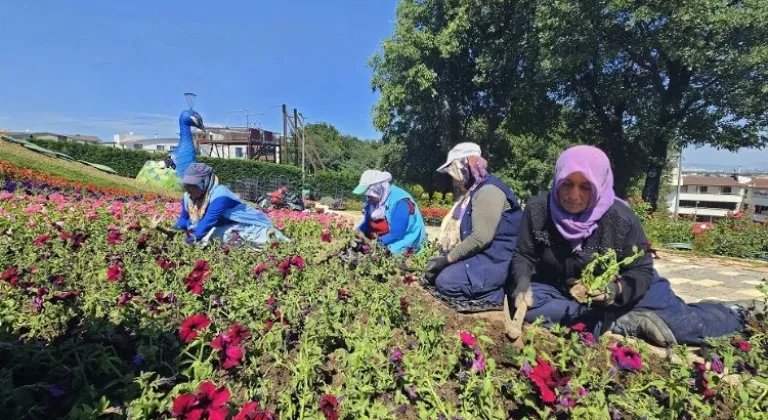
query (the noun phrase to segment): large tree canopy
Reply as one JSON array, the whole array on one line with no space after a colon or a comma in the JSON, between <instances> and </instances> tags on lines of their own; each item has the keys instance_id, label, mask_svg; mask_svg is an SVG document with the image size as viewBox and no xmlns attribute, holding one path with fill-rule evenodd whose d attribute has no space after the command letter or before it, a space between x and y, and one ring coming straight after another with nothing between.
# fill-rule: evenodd
<instances>
[{"instance_id":1,"label":"large tree canopy","mask_svg":"<svg viewBox=\"0 0 768 420\"><path fill-rule=\"evenodd\" d=\"M553 103L535 77L537 64L533 16L535 1L485 0L403 0L398 7L396 28L392 37L384 41L382 49L371 61L374 72L372 86L382 94L374 112L374 126L383 132L385 141L400 140L402 152L406 153L404 174L409 180L420 183L430 191L434 186L434 170L445 160L445 152L458 142L472 140L485 148L506 147L505 133L544 133L554 110Z\"/></svg>"},{"instance_id":2,"label":"large tree canopy","mask_svg":"<svg viewBox=\"0 0 768 420\"><path fill-rule=\"evenodd\" d=\"M520 153L532 152L530 169L553 163L551 156L571 142L588 142L602 147L613 161L618 195L625 196L632 180L647 173L643 197L655 204L658 195L659 181L669 150L691 145L710 145L731 150L747 147L762 147L766 142L766 109L768 105L768 2L764 0L582 0L404 0L399 4L395 31L373 59L373 88L382 94L374 112L374 125L385 133L384 140L400 142L394 149L403 152L404 176L430 189L434 172L450 145L472 139L491 152L492 164L521 181L526 163ZM569 141L557 140L565 133ZM563 133L561 122L569 129Z\"/></svg>"},{"instance_id":3,"label":"large tree canopy","mask_svg":"<svg viewBox=\"0 0 768 420\"><path fill-rule=\"evenodd\" d=\"M595 143L609 152L617 171L617 190L622 196L626 191L630 177L639 170L647 175L643 195L650 203L657 203L660 175L667 160L667 151L693 144L735 150L744 147L760 147L766 143L766 111L768 105L768 3L764 0L727 1L719 0L585 0L581 1L543 0L538 4L536 21L541 41L542 66L546 69L549 85L559 101L573 108L571 127L585 138L591 133Z\"/></svg>"}]
</instances>

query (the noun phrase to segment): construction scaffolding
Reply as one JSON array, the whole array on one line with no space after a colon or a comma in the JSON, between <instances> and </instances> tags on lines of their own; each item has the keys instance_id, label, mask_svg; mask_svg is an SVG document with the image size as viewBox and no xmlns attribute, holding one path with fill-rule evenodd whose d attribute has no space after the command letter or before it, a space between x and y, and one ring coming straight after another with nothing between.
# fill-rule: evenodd
<instances>
[{"instance_id":1,"label":"construction scaffolding","mask_svg":"<svg viewBox=\"0 0 768 420\"><path fill-rule=\"evenodd\" d=\"M281 147L284 141L280 134L256 128L234 127L207 127L205 132L201 131L195 131L194 138L200 153L211 157L251 159L275 163L282 163L281 156Z\"/></svg>"}]
</instances>

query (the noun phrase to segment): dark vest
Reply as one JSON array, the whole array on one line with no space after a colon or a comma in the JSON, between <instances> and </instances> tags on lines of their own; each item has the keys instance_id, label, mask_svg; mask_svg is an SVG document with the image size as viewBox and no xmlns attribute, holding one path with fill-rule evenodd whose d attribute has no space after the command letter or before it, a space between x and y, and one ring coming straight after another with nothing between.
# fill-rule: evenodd
<instances>
[{"instance_id":1,"label":"dark vest","mask_svg":"<svg viewBox=\"0 0 768 420\"><path fill-rule=\"evenodd\" d=\"M496 177L489 174L473 193L472 196L483 186L487 184L493 185L503 191L509 204L509 209L504 211L492 241L485 250L474 256L459 262L465 266L473 291L477 293L494 290L503 287L509 274L512 254L516 246L519 224L522 213L516 197L509 187ZM470 202L462 219L460 227L461 240L463 240L472 233L472 202L470 198Z\"/></svg>"}]
</instances>

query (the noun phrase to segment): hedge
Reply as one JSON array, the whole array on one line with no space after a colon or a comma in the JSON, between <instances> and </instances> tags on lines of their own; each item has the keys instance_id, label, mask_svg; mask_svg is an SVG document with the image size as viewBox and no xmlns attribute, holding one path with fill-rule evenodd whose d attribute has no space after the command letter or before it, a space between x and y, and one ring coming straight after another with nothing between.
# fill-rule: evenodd
<instances>
[{"instance_id":1,"label":"hedge","mask_svg":"<svg viewBox=\"0 0 768 420\"><path fill-rule=\"evenodd\" d=\"M109 147L66 142L39 140L31 141L42 147L64 153L78 160L82 160L112 167L120 176L135 178L147 160L158 159L168 153L156 153L140 150L131 150ZM214 168L222 183L231 184L239 180L254 179L270 180L275 179L283 179L296 185L301 182L301 169L294 166L270 163L251 160L217 158L198 156L198 160ZM323 172L313 176L307 176L307 186L312 190L325 195L336 195L346 193L350 194L356 185L360 174L347 172Z\"/></svg>"}]
</instances>

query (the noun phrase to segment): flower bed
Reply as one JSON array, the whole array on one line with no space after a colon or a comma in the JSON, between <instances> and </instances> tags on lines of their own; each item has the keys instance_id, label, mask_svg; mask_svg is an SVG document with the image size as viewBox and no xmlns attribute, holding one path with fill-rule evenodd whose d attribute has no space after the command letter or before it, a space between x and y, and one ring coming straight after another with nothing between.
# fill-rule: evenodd
<instances>
[{"instance_id":1,"label":"flower bed","mask_svg":"<svg viewBox=\"0 0 768 420\"><path fill-rule=\"evenodd\" d=\"M276 211L269 215L294 241L274 245L260 254L228 243L201 249L147 228L150 218L165 215L167 224L179 214L179 203L53 192L30 187L24 192L0 192L0 372L0 411L9 418L71 418L290 419L379 419L614 418L757 418L768 410L766 395L766 336L760 332L747 339L726 338L713 342L704 365L677 365L653 355L645 348L598 341L579 324L550 332L530 327L527 346L519 353L506 346L499 324L476 324L437 305L402 266L417 270L425 265L426 254L395 259L377 247L356 253L343 252L352 236L349 223L338 216ZM683 348L672 349L684 356Z\"/></svg>"},{"instance_id":2,"label":"flower bed","mask_svg":"<svg viewBox=\"0 0 768 420\"><path fill-rule=\"evenodd\" d=\"M440 226L444 218L450 211L442 208L425 208L420 210L425 222L425 224L433 226Z\"/></svg>"}]
</instances>

